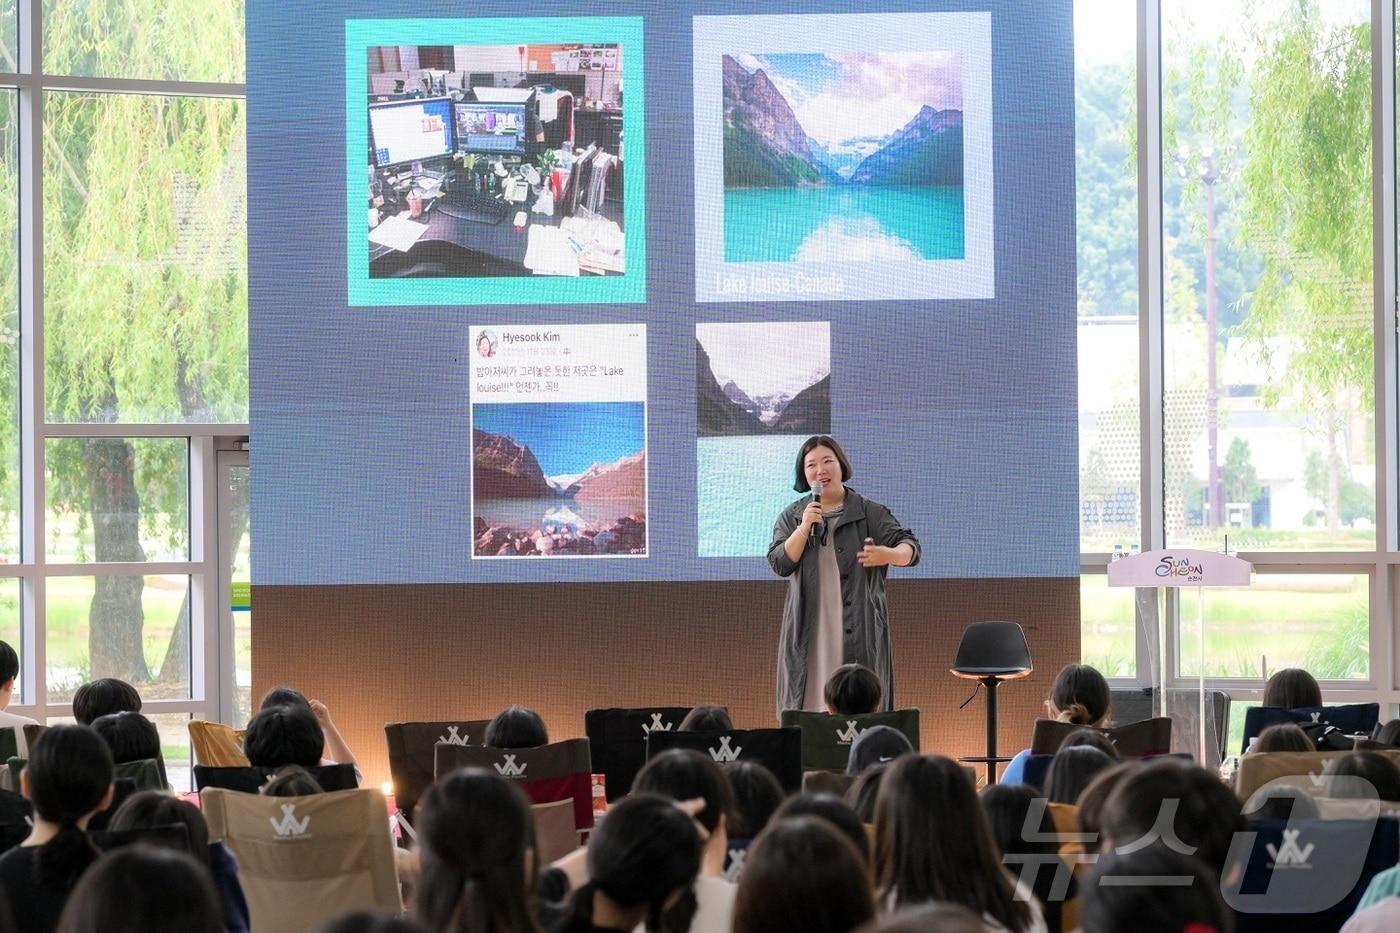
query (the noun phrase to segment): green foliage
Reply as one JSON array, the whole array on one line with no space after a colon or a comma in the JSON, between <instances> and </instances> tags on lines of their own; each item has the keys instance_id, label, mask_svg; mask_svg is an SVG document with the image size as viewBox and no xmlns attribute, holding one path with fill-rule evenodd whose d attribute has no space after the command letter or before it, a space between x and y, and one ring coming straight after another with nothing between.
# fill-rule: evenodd
<instances>
[{"instance_id":1,"label":"green foliage","mask_svg":"<svg viewBox=\"0 0 1400 933\"><path fill-rule=\"evenodd\" d=\"M1222 469L1225 498L1227 502L1253 502L1261 496L1262 489L1258 481L1257 471L1252 462L1250 447L1243 438L1235 437L1230 443Z\"/></svg>"},{"instance_id":2,"label":"green foliage","mask_svg":"<svg viewBox=\"0 0 1400 933\"><path fill-rule=\"evenodd\" d=\"M781 187L822 183L822 177L816 169L795 156L775 153L755 134L745 129L726 123L724 130L724 187Z\"/></svg>"}]
</instances>

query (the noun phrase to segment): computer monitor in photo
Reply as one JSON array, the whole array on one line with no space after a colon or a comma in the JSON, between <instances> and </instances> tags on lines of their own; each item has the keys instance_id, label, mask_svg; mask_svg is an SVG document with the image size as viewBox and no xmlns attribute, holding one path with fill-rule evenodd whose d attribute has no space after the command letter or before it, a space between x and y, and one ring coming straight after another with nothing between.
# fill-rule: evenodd
<instances>
[{"instance_id":1,"label":"computer monitor in photo","mask_svg":"<svg viewBox=\"0 0 1400 933\"><path fill-rule=\"evenodd\" d=\"M506 103L465 101L454 104L455 129L458 149L466 152L526 156L527 103Z\"/></svg>"},{"instance_id":2,"label":"computer monitor in photo","mask_svg":"<svg viewBox=\"0 0 1400 933\"><path fill-rule=\"evenodd\" d=\"M428 98L369 105L371 143L376 167L382 168L452 155L454 147L451 101L445 98Z\"/></svg>"}]
</instances>

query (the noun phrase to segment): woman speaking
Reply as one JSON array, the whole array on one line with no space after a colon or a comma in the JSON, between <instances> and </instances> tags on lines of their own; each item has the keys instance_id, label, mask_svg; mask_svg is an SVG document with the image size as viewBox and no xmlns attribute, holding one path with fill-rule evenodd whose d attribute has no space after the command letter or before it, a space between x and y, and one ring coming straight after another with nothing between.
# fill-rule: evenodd
<instances>
[{"instance_id":1,"label":"woman speaking","mask_svg":"<svg viewBox=\"0 0 1400 933\"><path fill-rule=\"evenodd\" d=\"M789 579L780 637L777 677L778 709L824 710L823 688L830 674L844 663L862 663L877 672L884 686L883 709L893 709L893 671L884 584L888 566L913 566L920 558L920 544L912 532L900 524L885 506L865 498L843 485L853 474L842 448L830 436L820 435L805 440L796 459L794 489L813 494L796 500L778 516L768 557L774 572Z\"/></svg>"}]
</instances>

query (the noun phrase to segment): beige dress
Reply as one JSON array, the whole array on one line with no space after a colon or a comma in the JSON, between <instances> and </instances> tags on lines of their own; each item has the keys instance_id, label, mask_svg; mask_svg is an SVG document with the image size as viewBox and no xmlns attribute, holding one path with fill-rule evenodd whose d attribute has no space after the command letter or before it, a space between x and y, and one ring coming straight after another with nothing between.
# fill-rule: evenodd
<instances>
[{"instance_id":1,"label":"beige dress","mask_svg":"<svg viewBox=\"0 0 1400 933\"><path fill-rule=\"evenodd\" d=\"M825 711L824 687L829 678L844 662L843 608L840 572L835 553L835 534L830 530L842 513L842 509L823 513L827 529L825 542L821 545L818 556L818 610L816 616L816 625L808 653L803 710Z\"/></svg>"}]
</instances>

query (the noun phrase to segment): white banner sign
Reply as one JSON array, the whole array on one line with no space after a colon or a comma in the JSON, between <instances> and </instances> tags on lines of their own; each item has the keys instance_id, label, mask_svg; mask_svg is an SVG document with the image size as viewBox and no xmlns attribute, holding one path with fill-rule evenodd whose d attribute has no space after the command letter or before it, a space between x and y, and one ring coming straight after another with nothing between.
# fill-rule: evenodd
<instances>
[{"instance_id":1,"label":"white banner sign","mask_svg":"<svg viewBox=\"0 0 1400 933\"><path fill-rule=\"evenodd\" d=\"M1151 551L1122 558L1108 564L1108 582L1110 586L1139 587L1182 587L1249 586L1252 564L1240 558L1212 551L1184 548Z\"/></svg>"}]
</instances>

